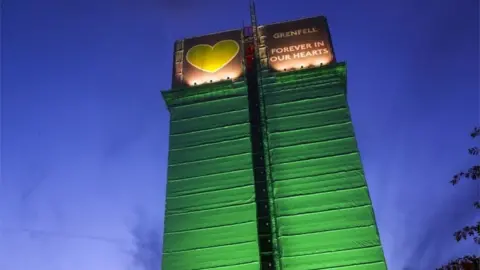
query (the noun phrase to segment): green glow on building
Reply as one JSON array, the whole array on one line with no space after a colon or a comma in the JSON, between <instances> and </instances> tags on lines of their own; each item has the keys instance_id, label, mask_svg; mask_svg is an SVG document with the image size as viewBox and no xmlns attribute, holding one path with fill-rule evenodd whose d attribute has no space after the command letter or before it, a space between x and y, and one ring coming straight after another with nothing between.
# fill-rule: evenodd
<instances>
[{"instance_id":1,"label":"green glow on building","mask_svg":"<svg viewBox=\"0 0 480 270\"><path fill-rule=\"evenodd\" d=\"M164 239L163 270L223 269L242 270L259 270L254 184L251 151L247 88L245 82L222 83L162 92L171 113L170 130L170 143Z\"/></svg>"},{"instance_id":2,"label":"green glow on building","mask_svg":"<svg viewBox=\"0 0 480 270\"><path fill-rule=\"evenodd\" d=\"M351 120L346 97L346 64L336 64L327 66L282 73L265 73L262 84L264 113L262 117L264 138L267 145L264 158L268 160L267 170L270 193L271 216L275 232L274 245L281 262L275 268L281 270L333 269L340 270L385 270L386 266ZM252 144L248 90L247 83L241 80L234 83L224 82L162 92L171 114L169 159L164 239L163 270L198 270L203 269L260 270L260 262Z\"/></svg>"}]
</instances>

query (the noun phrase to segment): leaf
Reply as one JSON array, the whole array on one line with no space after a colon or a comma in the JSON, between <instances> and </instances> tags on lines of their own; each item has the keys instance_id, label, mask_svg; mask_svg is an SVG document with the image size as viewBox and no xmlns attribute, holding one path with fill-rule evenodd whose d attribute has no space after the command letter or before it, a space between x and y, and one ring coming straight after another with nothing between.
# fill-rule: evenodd
<instances>
[{"instance_id":1,"label":"leaf","mask_svg":"<svg viewBox=\"0 0 480 270\"><path fill-rule=\"evenodd\" d=\"M463 172L461 172L453 176L452 180L449 182L453 184L451 185L456 185L460 180L461 178L465 176L465 173Z\"/></svg>"},{"instance_id":2,"label":"leaf","mask_svg":"<svg viewBox=\"0 0 480 270\"><path fill-rule=\"evenodd\" d=\"M473 139L474 138L480 135L480 127L475 127L473 131L472 131L470 135Z\"/></svg>"},{"instance_id":3,"label":"leaf","mask_svg":"<svg viewBox=\"0 0 480 270\"><path fill-rule=\"evenodd\" d=\"M470 155L479 155L480 151L480 148L478 147L471 147L473 148L469 148L468 151Z\"/></svg>"}]
</instances>

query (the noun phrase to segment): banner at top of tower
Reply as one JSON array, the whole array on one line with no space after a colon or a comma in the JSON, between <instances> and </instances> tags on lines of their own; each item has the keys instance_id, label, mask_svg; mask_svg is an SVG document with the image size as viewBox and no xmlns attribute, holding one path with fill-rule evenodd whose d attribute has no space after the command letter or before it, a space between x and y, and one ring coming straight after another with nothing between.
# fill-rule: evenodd
<instances>
[{"instance_id":1,"label":"banner at top of tower","mask_svg":"<svg viewBox=\"0 0 480 270\"><path fill-rule=\"evenodd\" d=\"M260 30L261 39L264 39L266 51L266 57L268 57L268 63L271 69L275 71L286 71L297 68L325 65L336 61L327 22L324 16L315 17L273 24L263 26Z\"/></svg>"},{"instance_id":2,"label":"banner at top of tower","mask_svg":"<svg viewBox=\"0 0 480 270\"><path fill-rule=\"evenodd\" d=\"M181 40L175 43L174 68L172 83L172 87L191 86L227 80L235 79L241 76L243 72L241 51L242 41L242 35L241 30L234 30Z\"/></svg>"}]
</instances>

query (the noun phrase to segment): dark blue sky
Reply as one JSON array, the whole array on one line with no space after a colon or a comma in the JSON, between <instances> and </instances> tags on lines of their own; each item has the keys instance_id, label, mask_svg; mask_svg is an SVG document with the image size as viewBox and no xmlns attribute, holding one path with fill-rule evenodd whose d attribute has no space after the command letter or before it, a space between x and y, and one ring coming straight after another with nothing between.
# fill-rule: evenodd
<instances>
[{"instance_id":1,"label":"dark blue sky","mask_svg":"<svg viewBox=\"0 0 480 270\"><path fill-rule=\"evenodd\" d=\"M159 91L170 86L173 41L177 39L241 27L243 20L248 21L248 1L192 0L188 1L160 0L67 0L3 0L2 19L1 89L2 93L0 213L0 270L123 270L131 269L131 237L129 229L135 221L136 210L141 209L151 224L162 230L164 194L168 145L168 113ZM468 133L479 120L479 4L477 0L371 0L361 1L315 0L289 1L257 0L258 18L261 24L324 14L329 20L338 61L348 62L349 102L386 256L390 270L430 269L467 252L480 254L480 249L472 244L456 244L452 236L455 230L473 222L478 214L470 205L480 194L480 187L467 182L453 188L448 182L452 175L473 163L466 150L472 143Z\"/></svg>"}]
</instances>

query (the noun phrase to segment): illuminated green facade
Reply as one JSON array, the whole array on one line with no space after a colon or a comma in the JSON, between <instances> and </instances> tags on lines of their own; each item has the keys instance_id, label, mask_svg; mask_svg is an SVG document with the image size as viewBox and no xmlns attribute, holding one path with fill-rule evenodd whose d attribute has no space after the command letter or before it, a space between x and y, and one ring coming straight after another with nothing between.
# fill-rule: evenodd
<instances>
[{"instance_id":1,"label":"illuminated green facade","mask_svg":"<svg viewBox=\"0 0 480 270\"><path fill-rule=\"evenodd\" d=\"M336 269L341 270L385 270L386 266L350 117L346 96L346 69L344 63L329 66L282 73L264 73L261 90L263 98L259 108L262 112L263 143L267 146L264 154L267 164L265 173L269 187L270 221L273 225L271 234L276 270ZM163 92L171 114L169 163L165 223L163 270L194 270L207 269L260 270L259 222L256 204L254 170L252 159L252 133L249 119L252 113L247 83L243 81L220 83Z\"/></svg>"},{"instance_id":2,"label":"illuminated green facade","mask_svg":"<svg viewBox=\"0 0 480 270\"><path fill-rule=\"evenodd\" d=\"M163 93L171 114L170 129L170 144L164 238L163 270L223 269L242 270L259 270L254 185L250 133L247 87L243 80L235 83L221 83L169 91Z\"/></svg>"}]
</instances>

